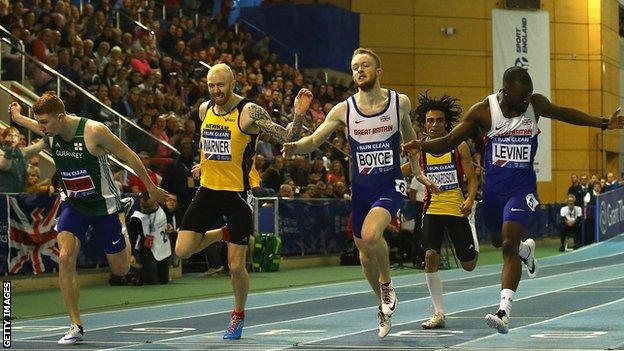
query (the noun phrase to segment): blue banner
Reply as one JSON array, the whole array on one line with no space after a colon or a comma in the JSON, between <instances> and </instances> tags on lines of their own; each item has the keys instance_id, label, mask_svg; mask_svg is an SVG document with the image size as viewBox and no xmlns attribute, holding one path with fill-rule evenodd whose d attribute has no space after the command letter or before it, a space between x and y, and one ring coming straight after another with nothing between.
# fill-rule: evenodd
<instances>
[{"instance_id":1,"label":"blue banner","mask_svg":"<svg viewBox=\"0 0 624 351\"><path fill-rule=\"evenodd\" d=\"M316 200L285 199L279 201L280 234L282 239L283 249L283 255L294 255L338 253L346 249L346 238L345 234L349 215L351 208L350 202L336 199Z\"/></svg>"},{"instance_id":2,"label":"blue banner","mask_svg":"<svg viewBox=\"0 0 624 351\"><path fill-rule=\"evenodd\" d=\"M621 187L614 190L601 194L596 197L596 213L595 217L596 223L595 241L602 241L617 235L624 233L624 187Z\"/></svg>"}]
</instances>

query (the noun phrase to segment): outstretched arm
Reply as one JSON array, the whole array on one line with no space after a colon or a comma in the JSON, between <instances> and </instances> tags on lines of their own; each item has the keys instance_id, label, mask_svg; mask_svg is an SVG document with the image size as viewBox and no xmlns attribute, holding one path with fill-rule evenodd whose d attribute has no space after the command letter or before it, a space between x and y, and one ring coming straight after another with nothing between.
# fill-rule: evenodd
<instances>
[{"instance_id":1,"label":"outstretched arm","mask_svg":"<svg viewBox=\"0 0 624 351\"><path fill-rule=\"evenodd\" d=\"M292 122L285 128L273 122L269 114L261 107L255 104L248 104L247 106L250 119L260 128L262 132L269 134L272 138L280 143L290 142L299 138L301 133L304 118L309 107L313 96L309 90L305 89L301 89L295 99L294 106L294 117Z\"/></svg>"},{"instance_id":2,"label":"outstretched arm","mask_svg":"<svg viewBox=\"0 0 624 351\"><path fill-rule=\"evenodd\" d=\"M472 106L469 111L465 114L461 120L446 136L425 141L421 140L415 140L404 145L403 149L410 153L414 153L422 149L426 152L440 154L445 153L459 146L461 142L468 138L474 128L477 128L480 124L481 115L486 112L487 106L485 103L481 102Z\"/></svg>"},{"instance_id":3,"label":"outstretched arm","mask_svg":"<svg viewBox=\"0 0 624 351\"><path fill-rule=\"evenodd\" d=\"M463 141L458 148L460 154L462 166L467 182L467 195L465 200L462 204L460 209L462 214L467 215L472 211L472 208L477 191L478 184L477 183L477 179L472 161L472 159L469 146Z\"/></svg>"},{"instance_id":4,"label":"outstretched arm","mask_svg":"<svg viewBox=\"0 0 624 351\"><path fill-rule=\"evenodd\" d=\"M90 135L98 145L107 150L118 159L130 166L147 187L150 197L162 203L167 199L169 193L155 185L149 176L145 167L137 154L133 151L110 131L106 126L100 123L91 126Z\"/></svg>"},{"instance_id":5,"label":"outstretched arm","mask_svg":"<svg viewBox=\"0 0 624 351\"><path fill-rule=\"evenodd\" d=\"M542 116L576 125L596 127L606 129L620 129L624 128L624 116L619 115L620 110L619 108L612 114L610 118L596 117L570 107L559 106L552 103L544 96L540 94L533 94L531 102L534 107L536 116Z\"/></svg>"},{"instance_id":6,"label":"outstretched arm","mask_svg":"<svg viewBox=\"0 0 624 351\"><path fill-rule=\"evenodd\" d=\"M20 104L16 102L12 102L8 108L11 119L16 123L26 128L27 128L33 132L38 135L42 136L45 134L38 128L38 123L34 120L25 116L21 115L21 108Z\"/></svg>"},{"instance_id":7,"label":"outstretched arm","mask_svg":"<svg viewBox=\"0 0 624 351\"><path fill-rule=\"evenodd\" d=\"M345 124L344 120L346 112L346 102L341 102L330 110L323 123L314 131L312 135L303 138L296 142L285 143L282 152L287 156L295 154L304 154L312 152L334 132L338 128L340 124Z\"/></svg>"},{"instance_id":8,"label":"outstretched arm","mask_svg":"<svg viewBox=\"0 0 624 351\"><path fill-rule=\"evenodd\" d=\"M47 136L45 136L36 142L24 148L23 148L22 152L25 158L29 158L32 156L37 154L47 146Z\"/></svg>"},{"instance_id":9,"label":"outstretched arm","mask_svg":"<svg viewBox=\"0 0 624 351\"><path fill-rule=\"evenodd\" d=\"M401 94L399 95L400 107L401 134L404 143L408 143L414 140L417 140L417 134L414 129L411 122L410 115L411 107L411 103L408 96ZM408 154L411 171L415 173L419 170L418 158L414 155Z\"/></svg>"}]
</instances>

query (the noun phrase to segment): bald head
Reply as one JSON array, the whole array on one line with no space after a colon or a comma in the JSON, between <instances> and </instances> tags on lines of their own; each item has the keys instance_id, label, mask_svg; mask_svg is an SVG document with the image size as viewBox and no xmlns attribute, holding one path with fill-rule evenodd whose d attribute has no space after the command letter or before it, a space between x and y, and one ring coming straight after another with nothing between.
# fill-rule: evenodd
<instances>
[{"instance_id":1,"label":"bald head","mask_svg":"<svg viewBox=\"0 0 624 351\"><path fill-rule=\"evenodd\" d=\"M234 83L234 76L232 70L226 64L217 64L210 69L207 76L208 89L212 100L216 105L222 106L226 104L233 95Z\"/></svg>"}]
</instances>

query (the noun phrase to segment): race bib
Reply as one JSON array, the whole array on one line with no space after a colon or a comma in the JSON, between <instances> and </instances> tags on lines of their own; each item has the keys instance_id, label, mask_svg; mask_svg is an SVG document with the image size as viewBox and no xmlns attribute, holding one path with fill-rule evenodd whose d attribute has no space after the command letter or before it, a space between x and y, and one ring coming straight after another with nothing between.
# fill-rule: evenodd
<instances>
[{"instance_id":1,"label":"race bib","mask_svg":"<svg viewBox=\"0 0 624 351\"><path fill-rule=\"evenodd\" d=\"M358 165L358 169L359 173L364 175L369 174L376 168L382 168L389 167L393 166L393 150L378 150L380 151L362 152L356 152L356 160Z\"/></svg>"},{"instance_id":2,"label":"race bib","mask_svg":"<svg viewBox=\"0 0 624 351\"><path fill-rule=\"evenodd\" d=\"M427 177L442 191L450 190L459 187L457 172L453 164L443 164L441 165L428 165L426 173Z\"/></svg>"},{"instance_id":3,"label":"race bib","mask_svg":"<svg viewBox=\"0 0 624 351\"><path fill-rule=\"evenodd\" d=\"M227 130L215 130L205 129L202 133L202 152L207 160L220 161L228 161L232 160L232 150L231 131Z\"/></svg>"},{"instance_id":4,"label":"race bib","mask_svg":"<svg viewBox=\"0 0 624 351\"><path fill-rule=\"evenodd\" d=\"M492 164L499 167L516 168L526 168L531 166L531 144L522 141L526 139L528 142L528 138L520 138L515 137L504 143L497 142L493 142L492 147Z\"/></svg>"},{"instance_id":5,"label":"race bib","mask_svg":"<svg viewBox=\"0 0 624 351\"><path fill-rule=\"evenodd\" d=\"M59 173L63 182L65 189L68 197L77 197L75 198L91 195L96 193L95 185L91 177L85 169L78 169L80 170L66 171L60 171Z\"/></svg>"},{"instance_id":6,"label":"race bib","mask_svg":"<svg viewBox=\"0 0 624 351\"><path fill-rule=\"evenodd\" d=\"M526 202L528 207L534 212L539 205L539 201L536 198L534 194L530 193L531 194L526 195Z\"/></svg>"},{"instance_id":7,"label":"race bib","mask_svg":"<svg viewBox=\"0 0 624 351\"><path fill-rule=\"evenodd\" d=\"M396 181L395 179L395 190L405 196L407 196L407 185L406 181L401 179L397 179Z\"/></svg>"}]
</instances>

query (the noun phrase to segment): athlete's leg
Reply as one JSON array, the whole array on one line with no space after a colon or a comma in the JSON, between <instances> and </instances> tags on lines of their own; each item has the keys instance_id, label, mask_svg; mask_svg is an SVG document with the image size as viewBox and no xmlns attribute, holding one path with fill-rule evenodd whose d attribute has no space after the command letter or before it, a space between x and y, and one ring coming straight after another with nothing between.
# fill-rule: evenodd
<instances>
[{"instance_id":1,"label":"athlete's leg","mask_svg":"<svg viewBox=\"0 0 624 351\"><path fill-rule=\"evenodd\" d=\"M381 297L380 292L379 284L386 284L390 282L389 254L387 244L383 238L383 232L390 222L391 218L390 214L386 209L379 207L374 207L369 211L364 220L361 232L361 239L356 238L355 242L360 252L360 256L361 262L365 275L378 297Z\"/></svg>"},{"instance_id":2,"label":"athlete's leg","mask_svg":"<svg viewBox=\"0 0 624 351\"><path fill-rule=\"evenodd\" d=\"M65 304L72 324L82 325L79 309L80 288L76 271L76 264L77 258L80 248L80 240L70 232L63 231L57 234L57 239L60 251L59 256L59 283L63 298Z\"/></svg>"},{"instance_id":3,"label":"athlete's leg","mask_svg":"<svg viewBox=\"0 0 624 351\"><path fill-rule=\"evenodd\" d=\"M217 206L219 193L202 187L197 192L185 214L180 227L176 241L175 252L178 257L185 259L202 250L223 237L223 233L221 228L206 232L206 229L222 221L223 214Z\"/></svg>"},{"instance_id":4,"label":"athlete's leg","mask_svg":"<svg viewBox=\"0 0 624 351\"><path fill-rule=\"evenodd\" d=\"M428 289L430 293L431 301L434 308L434 314L427 320L420 325L425 329L443 328L445 325L443 302L443 285L438 273L439 267L440 251L443 239L445 227L443 216L439 215L426 215L423 218L422 238L423 248L425 251L425 277Z\"/></svg>"},{"instance_id":5,"label":"athlete's leg","mask_svg":"<svg viewBox=\"0 0 624 351\"><path fill-rule=\"evenodd\" d=\"M228 264L231 277L231 281L234 293L234 312L240 312L244 311L249 288L249 277L245 265L246 261L247 245L241 245L230 243L228 243Z\"/></svg>"}]
</instances>

